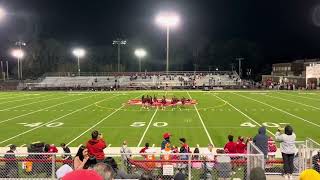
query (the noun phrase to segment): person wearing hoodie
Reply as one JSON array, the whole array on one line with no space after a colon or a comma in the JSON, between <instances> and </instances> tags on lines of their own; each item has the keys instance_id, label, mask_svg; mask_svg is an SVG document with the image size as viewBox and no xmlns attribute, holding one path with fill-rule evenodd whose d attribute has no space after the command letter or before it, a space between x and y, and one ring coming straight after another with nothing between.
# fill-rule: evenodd
<instances>
[{"instance_id":1,"label":"person wearing hoodie","mask_svg":"<svg viewBox=\"0 0 320 180\"><path fill-rule=\"evenodd\" d=\"M171 144L170 141L171 134L167 132L168 133L164 133L163 136L163 140L161 144L161 150L164 150L166 148L166 144L168 143Z\"/></svg>"},{"instance_id":2,"label":"person wearing hoodie","mask_svg":"<svg viewBox=\"0 0 320 180\"><path fill-rule=\"evenodd\" d=\"M266 128L267 127L263 126L259 128L258 133L253 139L253 143L261 150L265 157L266 160L268 153L268 136L266 134Z\"/></svg>"},{"instance_id":3,"label":"person wearing hoodie","mask_svg":"<svg viewBox=\"0 0 320 180\"><path fill-rule=\"evenodd\" d=\"M284 134L281 133L281 129L278 129L278 130L275 135L276 141L280 142L280 148L282 155L284 163L284 167L283 165L284 171L284 175L285 179L293 179L292 175L294 170L294 156L297 150L296 149L295 143L296 137L295 132L294 134L293 129L291 126L287 125L284 129Z\"/></svg>"},{"instance_id":4,"label":"person wearing hoodie","mask_svg":"<svg viewBox=\"0 0 320 180\"><path fill-rule=\"evenodd\" d=\"M104 150L106 148L106 144L104 140L103 141L102 133L101 135L97 130L93 131L91 135L92 136L92 140L91 138L87 143L86 146L90 155L90 156L94 156L96 158L97 162L101 162L103 161L105 157Z\"/></svg>"}]
</instances>

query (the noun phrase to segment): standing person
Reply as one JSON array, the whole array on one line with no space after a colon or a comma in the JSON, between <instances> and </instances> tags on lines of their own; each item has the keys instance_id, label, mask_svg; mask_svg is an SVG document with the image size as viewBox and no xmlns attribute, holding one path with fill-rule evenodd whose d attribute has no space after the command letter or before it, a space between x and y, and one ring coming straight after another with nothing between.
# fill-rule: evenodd
<instances>
[{"instance_id":1,"label":"standing person","mask_svg":"<svg viewBox=\"0 0 320 180\"><path fill-rule=\"evenodd\" d=\"M71 153L71 152L68 146L67 147L65 143L61 143L61 148L63 149L63 153L62 157L64 161L70 161L72 160L72 157L70 153ZM70 165L73 163L68 162L66 163L64 162L64 164L68 164Z\"/></svg>"},{"instance_id":2,"label":"standing person","mask_svg":"<svg viewBox=\"0 0 320 180\"><path fill-rule=\"evenodd\" d=\"M167 143L171 144L170 141L171 134L167 132L168 133L164 133L163 135L163 139L164 139L161 144L161 150L165 149Z\"/></svg>"},{"instance_id":3,"label":"standing person","mask_svg":"<svg viewBox=\"0 0 320 180\"><path fill-rule=\"evenodd\" d=\"M10 145L10 147L9 152L8 150L4 156L5 162L4 168L4 172L1 175L1 177L10 178L18 178L19 176L19 172L18 161L16 161L16 157L14 152L16 151L16 146L14 145Z\"/></svg>"},{"instance_id":4,"label":"standing person","mask_svg":"<svg viewBox=\"0 0 320 180\"><path fill-rule=\"evenodd\" d=\"M267 127L263 126L259 128L258 133L253 139L253 143L261 150L265 157L266 160L268 153L268 136L266 134L266 128Z\"/></svg>"},{"instance_id":5,"label":"standing person","mask_svg":"<svg viewBox=\"0 0 320 180\"><path fill-rule=\"evenodd\" d=\"M245 154L246 152L247 145L248 141L248 138L245 142L244 139L244 137L240 136L239 135L238 140L236 143L236 153Z\"/></svg>"},{"instance_id":6,"label":"standing person","mask_svg":"<svg viewBox=\"0 0 320 180\"><path fill-rule=\"evenodd\" d=\"M181 147L184 147L185 151L185 153L191 153L189 145L186 143L186 139L184 138L180 138L179 141L180 139Z\"/></svg>"},{"instance_id":7,"label":"standing person","mask_svg":"<svg viewBox=\"0 0 320 180\"><path fill-rule=\"evenodd\" d=\"M91 138L87 143L86 146L90 155L95 157L98 163L103 161L105 157L104 150L106 148L106 144L101 133L100 133L96 130L94 131L93 131L91 135L92 136L92 140Z\"/></svg>"},{"instance_id":8,"label":"standing person","mask_svg":"<svg viewBox=\"0 0 320 180\"><path fill-rule=\"evenodd\" d=\"M280 142L280 148L282 155L284 163L284 167L283 165L284 171L284 175L286 179L293 179L292 174L293 174L294 166L294 156L296 152L296 148L295 144L296 136L294 132L293 133L293 129L291 126L287 125L284 130L284 134L282 134L280 129L279 128L275 135L275 139Z\"/></svg>"},{"instance_id":9,"label":"standing person","mask_svg":"<svg viewBox=\"0 0 320 180\"><path fill-rule=\"evenodd\" d=\"M127 141L124 141L122 146L120 150L121 156L122 159L124 164L127 169L128 174L129 173L131 168L129 161L129 159L130 159L132 155L132 151L131 151L129 147L128 149Z\"/></svg>"},{"instance_id":10,"label":"standing person","mask_svg":"<svg viewBox=\"0 0 320 180\"><path fill-rule=\"evenodd\" d=\"M89 157L88 149L84 146L81 146L78 150L78 151L74 159L74 170L85 169L87 169L89 167L87 161L88 163Z\"/></svg>"},{"instance_id":11,"label":"standing person","mask_svg":"<svg viewBox=\"0 0 320 180\"><path fill-rule=\"evenodd\" d=\"M224 149L225 153L231 154L235 154L236 152L236 144L233 140L234 136L233 138L233 135L228 135L228 142L225 144Z\"/></svg>"},{"instance_id":12,"label":"standing person","mask_svg":"<svg viewBox=\"0 0 320 180\"><path fill-rule=\"evenodd\" d=\"M146 151L149 147L149 143L146 143L144 147L139 151L140 155L141 153L143 157L146 158L146 154L145 156Z\"/></svg>"}]
</instances>

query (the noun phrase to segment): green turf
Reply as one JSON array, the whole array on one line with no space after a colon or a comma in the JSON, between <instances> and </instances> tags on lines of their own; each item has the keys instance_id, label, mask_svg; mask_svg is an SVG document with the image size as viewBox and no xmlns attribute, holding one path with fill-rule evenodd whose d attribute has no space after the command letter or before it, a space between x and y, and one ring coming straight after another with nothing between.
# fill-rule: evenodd
<instances>
[{"instance_id":1,"label":"green turf","mask_svg":"<svg viewBox=\"0 0 320 180\"><path fill-rule=\"evenodd\" d=\"M197 91L129 91L127 92L45 92L0 92L0 146L6 146L10 144L23 145L38 141L55 144L68 143L72 146L77 146L85 142L90 136L91 131L96 129L102 132L107 142L113 147L120 147L122 140L127 140L130 146L142 146L146 142L159 146L161 142L163 133L168 131L173 134L172 141L177 146L179 137L185 137L192 148L197 145L205 146L210 142L209 135L214 145L220 147L225 144L227 135L251 137L255 135L260 124L268 125L269 135L275 133L278 126L283 126L287 123L292 125L299 140L303 140L307 137L313 138L316 142L320 142L320 91L294 91L217 91L213 92ZM198 100L197 106L188 106L179 108L153 109L146 110L138 106L124 105L129 99L138 98L147 94L152 96L155 94L159 97L165 95L169 98L173 96L191 98ZM240 125L247 122L251 127ZM132 127L133 123L139 127Z\"/></svg>"}]
</instances>

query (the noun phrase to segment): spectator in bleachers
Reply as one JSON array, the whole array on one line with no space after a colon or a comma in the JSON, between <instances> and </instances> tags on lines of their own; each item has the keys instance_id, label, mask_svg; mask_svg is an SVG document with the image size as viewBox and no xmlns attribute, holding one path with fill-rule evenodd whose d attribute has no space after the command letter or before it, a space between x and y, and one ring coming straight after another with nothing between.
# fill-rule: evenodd
<instances>
[{"instance_id":1,"label":"spectator in bleachers","mask_svg":"<svg viewBox=\"0 0 320 180\"><path fill-rule=\"evenodd\" d=\"M248 138L244 143L244 137L240 136L239 135L238 140L236 143L236 153L245 154L246 152L247 145L248 141Z\"/></svg>"},{"instance_id":2,"label":"spectator in bleachers","mask_svg":"<svg viewBox=\"0 0 320 180\"><path fill-rule=\"evenodd\" d=\"M74 168L75 170L82 169L86 169L90 166L88 165L89 155L88 150L85 146L81 146L78 150L78 151L74 159Z\"/></svg>"},{"instance_id":3,"label":"spectator in bleachers","mask_svg":"<svg viewBox=\"0 0 320 180\"><path fill-rule=\"evenodd\" d=\"M268 142L268 156L269 160L274 160L275 158L275 156L277 149L275 141L274 142L272 137L269 137Z\"/></svg>"},{"instance_id":4,"label":"spectator in bleachers","mask_svg":"<svg viewBox=\"0 0 320 180\"><path fill-rule=\"evenodd\" d=\"M111 166L104 163L98 163L91 169L98 173L101 177L103 177L104 180L113 180L115 175L115 174Z\"/></svg>"},{"instance_id":5,"label":"spectator in bleachers","mask_svg":"<svg viewBox=\"0 0 320 180\"><path fill-rule=\"evenodd\" d=\"M171 134L167 132L168 133L164 133L163 135L163 139L164 139L161 144L161 150L165 149L166 144L169 143L170 145L170 140Z\"/></svg>"},{"instance_id":6,"label":"spectator in bleachers","mask_svg":"<svg viewBox=\"0 0 320 180\"><path fill-rule=\"evenodd\" d=\"M14 145L10 145L10 147L9 152L8 150L4 156L5 162L5 163L3 171L0 172L1 178L18 178L19 174L18 161L17 163L15 154L16 148L16 146ZM4 177L1 175L5 175Z\"/></svg>"},{"instance_id":7,"label":"spectator in bleachers","mask_svg":"<svg viewBox=\"0 0 320 180\"><path fill-rule=\"evenodd\" d=\"M72 157L70 153L71 153L70 148L68 146L67 147L65 143L61 143L61 147L63 150L63 155L62 156L63 160L70 161L72 160ZM66 163L64 161L64 164L68 164L70 165L73 163L68 163L70 162Z\"/></svg>"},{"instance_id":8,"label":"spectator in bleachers","mask_svg":"<svg viewBox=\"0 0 320 180\"><path fill-rule=\"evenodd\" d=\"M201 169L202 165L201 161L200 163L200 159L199 152L200 154L199 148L195 148L193 153L192 160L197 161L199 162L192 162L192 168L199 169Z\"/></svg>"},{"instance_id":9,"label":"spectator in bleachers","mask_svg":"<svg viewBox=\"0 0 320 180\"><path fill-rule=\"evenodd\" d=\"M229 135L228 138L228 143L225 144L224 149L225 153L232 154L236 153L236 144L233 140L234 137L231 135Z\"/></svg>"},{"instance_id":10,"label":"spectator in bleachers","mask_svg":"<svg viewBox=\"0 0 320 180\"><path fill-rule=\"evenodd\" d=\"M130 149L127 144L127 141L124 141L122 146L120 150L121 156L123 162L125 167L126 167L128 172L129 172L131 168L129 162L128 162L132 155L132 151Z\"/></svg>"},{"instance_id":11,"label":"spectator in bleachers","mask_svg":"<svg viewBox=\"0 0 320 180\"><path fill-rule=\"evenodd\" d=\"M65 175L62 179L63 180L90 180L88 179L93 180L104 180L102 176L99 175L96 171L92 170L77 170L72 172L71 172ZM112 180L111 178L110 180Z\"/></svg>"},{"instance_id":12,"label":"spectator in bleachers","mask_svg":"<svg viewBox=\"0 0 320 180\"><path fill-rule=\"evenodd\" d=\"M205 169L209 171L211 171L213 169L214 165L214 161L215 159L213 150L213 146L212 144L208 144L208 147L206 151L204 152L205 156L204 158L205 158L206 163L203 165L205 165Z\"/></svg>"},{"instance_id":13,"label":"spectator in bleachers","mask_svg":"<svg viewBox=\"0 0 320 180\"><path fill-rule=\"evenodd\" d=\"M320 173L320 151L318 151L318 153L312 157L312 163L313 169Z\"/></svg>"},{"instance_id":14,"label":"spectator in bleachers","mask_svg":"<svg viewBox=\"0 0 320 180\"><path fill-rule=\"evenodd\" d=\"M149 143L145 143L145 146L138 152L141 153L145 153L146 151L149 147Z\"/></svg>"},{"instance_id":15,"label":"spectator in bleachers","mask_svg":"<svg viewBox=\"0 0 320 180\"><path fill-rule=\"evenodd\" d=\"M73 171L73 169L67 164L65 164L59 168L56 172L57 179L61 179L67 174Z\"/></svg>"},{"instance_id":16,"label":"spectator in bleachers","mask_svg":"<svg viewBox=\"0 0 320 180\"><path fill-rule=\"evenodd\" d=\"M257 168L253 168L250 172L250 180L266 180L266 178L265 171L260 167L255 167Z\"/></svg>"},{"instance_id":17,"label":"spectator in bleachers","mask_svg":"<svg viewBox=\"0 0 320 180\"><path fill-rule=\"evenodd\" d=\"M96 130L94 131L93 131L91 135L92 136L92 140L91 138L87 143L86 146L90 155L95 157L98 162L102 162L103 161L105 157L104 150L106 148L106 144L101 133L100 133Z\"/></svg>"},{"instance_id":18,"label":"spectator in bleachers","mask_svg":"<svg viewBox=\"0 0 320 180\"><path fill-rule=\"evenodd\" d=\"M275 135L276 141L279 141L280 143L280 147L284 163L283 169L284 167L284 175L286 178L293 179L292 175L294 170L294 157L296 152L296 148L295 144L296 136L294 132L293 133L293 129L291 126L287 125L284 130L284 133L281 132L281 128L280 130L279 128Z\"/></svg>"},{"instance_id":19,"label":"spectator in bleachers","mask_svg":"<svg viewBox=\"0 0 320 180\"><path fill-rule=\"evenodd\" d=\"M218 173L218 178L221 179L226 179L231 177L232 169L231 160L230 156L226 155L225 156L225 151L221 149L217 149L217 154L218 154L216 158L216 169Z\"/></svg>"},{"instance_id":20,"label":"spectator in bleachers","mask_svg":"<svg viewBox=\"0 0 320 180\"><path fill-rule=\"evenodd\" d=\"M253 139L253 143L260 149L263 154L264 154L266 160L268 153L268 136L266 134L266 128L267 127L263 126L259 128L258 133Z\"/></svg>"},{"instance_id":21,"label":"spectator in bleachers","mask_svg":"<svg viewBox=\"0 0 320 180\"><path fill-rule=\"evenodd\" d=\"M113 170L115 174L115 179L137 179L141 176L134 174L128 174L124 171L121 169L119 169L117 164L114 158L110 157L107 157L104 161L104 163L112 167Z\"/></svg>"},{"instance_id":22,"label":"spectator in bleachers","mask_svg":"<svg viewBox=\"0 0 320 180\"><path fill-rule=\"evenodd\" d=\"M180 138L179 141L180 139L181 147L184 147L185 151L185 153L191 153L189 145L186 143L186 139L184 138Z\"/></svg>"}]
</instances>

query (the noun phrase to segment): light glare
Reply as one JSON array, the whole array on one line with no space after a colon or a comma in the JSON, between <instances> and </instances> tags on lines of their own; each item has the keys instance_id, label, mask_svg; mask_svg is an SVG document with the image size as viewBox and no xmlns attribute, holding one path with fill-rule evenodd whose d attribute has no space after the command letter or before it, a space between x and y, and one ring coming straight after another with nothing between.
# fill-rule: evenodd
<instances>
[{"instance_id":1,"label":"light glare","mask_svg":"<svg viewBox=\"0 0 320 180\"><path fill-rule=\"evenodd\" d=\"M78 48L73 50L73 54L79 58L83 57L85 54L85 50L83 49Z\"/></svg>"},{"instance_id":2,"label":"light glare","mask_svg":"<svg viewBox=\"0 0 320 180\"><path fill-rule=\"evenodd\" d=\"M146 56L146 51L143 49L137 49L135 50L135 54L138 58L142 58Z\"/></svg>"},{"instance_id":3,"label":"light glare","mask_svg":"<svg viewBox=\"0 0 320 180\"><path fill-rule=\"evenodd\" d=\"M12 54L12 56L18 59L22 59L24 56L24 52L20 49L17 49L13 50L11 54Z\"/></svg>"},{"instance_id":4,"label":"light glare","mask_svg":"<svg viewBox=\"0 0 320 180\"><path fill-rule=\"evenodd\" d=\"M6 16L6 12L1 6L0 8L0 20L4 18Z\"/></svg>"},{"instance_id":5,"label":"light glare","mask_svg":"<svg viewBox=\"0 0 320 180\"><path fill-rule=\"evenodd\" d=\"M156 23L162 26L171 27L177 26L178 25L180 21L180 17L177 14L173 13L162 13L158 15L157 15L156 19Z\"/></svg>"}]
</instances>

